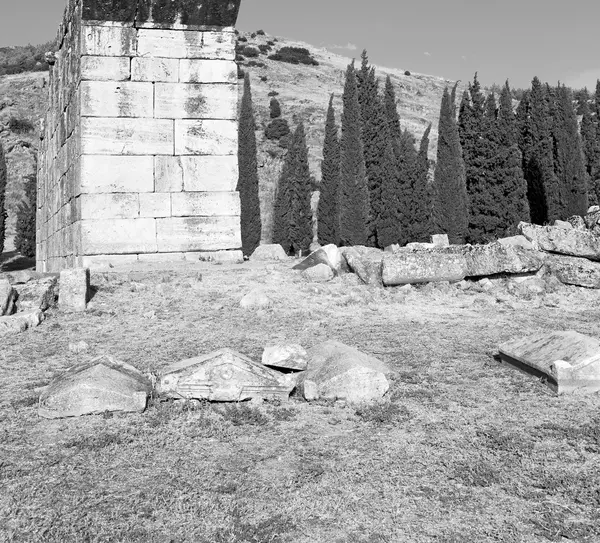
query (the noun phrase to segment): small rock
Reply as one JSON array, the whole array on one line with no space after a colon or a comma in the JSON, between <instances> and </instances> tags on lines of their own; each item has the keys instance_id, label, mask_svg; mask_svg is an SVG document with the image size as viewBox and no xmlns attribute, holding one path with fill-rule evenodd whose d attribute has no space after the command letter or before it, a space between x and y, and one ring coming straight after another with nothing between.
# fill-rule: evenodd
<instances>
[{"instance_id":1,"label":"small rock","mask_svg":"<svg viewBox=\"0 0 600 543\"><path fill-rule=\"evenodd\" d=\"M277 244L265 244L258 246L250 257L250 261L255 261L288 260L288 256L285 252L281 245Z\"/></svg>"},{"instance_id":2,"label":"small rock","mask_svg":"<svg viewBox=\"0 0 600 543\"><path fill-rule=\"evenodd\" d=\"M32 280L24 284L18 286L19 297L17 303L18 311L40 310L45 311L55 306L58 296L59 285L57 276L52 276L34 280Z\"/></svg>"},{"instance_id":3,"label":"small rock","mask_svg":"<svg viewBox=\"0 0 600 543\"><path fill-rule=\"evenodd\" d=\"M488 278L483 278L477 282L478 286L480 287L482 291L487 292L491 291L494 287L494 285L492 281Z\"/></svg>"},{"instance_id":4,"label":"small rock","mask_svg":"<svg viewBox=\"0 0 600 543\"><path fill-rule=\"evenodd\" d=\"M524 236L520 235L510 237L502 238L497 242L506 247L519 247L523 249L529 250L533 250L534 248L533 244Z\"/></svg>"},{"instance_id":5,"label":"small rock","mask_svg":"<svg viewBox=\"0 0 600 543\"><path fill-rule=\"evenodd\" d=\"M74 353L77 354L84 352L89 349L89 345L84 341L81 341L77 342L71 342L68 347L69 351Z\"/></svg>"},{"instance_id":6,"label":"small rock","mask_svg":"<svg viewBox=\"0 0 600 543\"><path fill-rule=\"evenodd\" d=\"M89 297L90 277L90 272L89 268L77 268L73 269L63 270L60 273L59 300L59 305L61 309L69 311L85 311Z\"/></svg>"},{"instance_id":7,"label":"small rock","mask_svg":"<svg viewBox=\"0 0 600 543\"><path fill-rule=\"evenodd\" d=\"M262 357L262 361L263 365L272 367L288 369L301 371L307 369L307 352L301 345L295 344L287 344L285 345L277 345L265 347Z\"/></svg>"},{"instance_id":8,"label":"small rock","mask_svg":"<svg viewBox=\"0 0 600 543\"><path fill-rule=\"evenodd\" d=\"M37 276L36 272L29 270L18 270L6 273L6 277L12 285L20 284L24 284L32 280Z\"/></svg>"},{"instance_id":9,"label":"small rock","mask_svg":"<svg viewBox=\"0 0 600 543\"><path fill-rule=\"evenodd\" d=\"M576 215L569 218L568 217L568 222L572 225L573 229L581 231L587 231L587 228L586 223L583 217Z\"/></svg>"},{"instance_id":10,"label":"small rock","mask_svg":"<svg viewBox=\"0 0 600 543\"><path fill-rule=\"evenodd\" d=\"M23 312L8 316L0 317L0 337L11 336L22 332L30 328L37 327L44 320L44 316L42 310L37 310L33 311Z\"/></svg>"},{"instance_id":11,"label":"small rock","mask_svg":"<svg viewBox=\"0 0 600 543\"><path fill-rule=\"evenodd\" d=\"M240 302L240 307L247 309L262 309L270 307L272 305L272 301L266 294L262 289L258 288L254 289L245 295Z\"/></svg>"},{"instance_id":12,"label":"small rock","mask_svg":"<svg viewBox=\"0 0 600 543\"><path fill-rule=\"evenodd\" d=\"M143 283L135 282L131 282L130 285L130 291L133 292L140 292L146 290L147 290L148 286Z\"/></svg>"},{"instance_id":13,"label":"small rock","mask_svg":"<svg viewBox=\"0 0 600 543\"><path fill-rule=\"evenodd\" d=\"M156 319L156 313L153 309L152 311L149 311L143 314L143 317L147 319Z\"/></svg>"},{"instance_id":14,"label":"small rock","mask_svg":"<svg viewBox=\"0 0 600 543\"><path fill-rule=\"evenodd\" d=\"M12 314L16 309L16 303L18 295L17 291L11 286L10 282L6 279L0 279L0 316L7 316Z\"/></svg>"},{"instance_id":15,"label":"small rock","mask_svg":"<svg viewBox=\"0 0 600 543\"><path fill-rule=\"evenodd\" d=\"M332 270L327 264L317 264L316 266L309 268L302 272L302 274L308 281L315 282L326 282L331 280L335 276Z\"/></svg>"},{"instance_id":16,"label":"small rock","mask_svg":"<svg viewBox=\"0 0 600 543\"><path fill-rule=\"evenodd\" d=\"M431 242L434 246L439 247L447 247L450 245L448 235L446 234L436 234L431 236Z\"/></svg>"},{"instance_id":17,"label":"small rock","mask_svg":"<svg viewBox=\"0 0 600 543\"><path fill-rule=\"evenodd\" d=\"M457 288L460 290L465 291L470 290L473 284L471 281L463 280L462 280L457 283Z\"/></svg>"}]
</instances>

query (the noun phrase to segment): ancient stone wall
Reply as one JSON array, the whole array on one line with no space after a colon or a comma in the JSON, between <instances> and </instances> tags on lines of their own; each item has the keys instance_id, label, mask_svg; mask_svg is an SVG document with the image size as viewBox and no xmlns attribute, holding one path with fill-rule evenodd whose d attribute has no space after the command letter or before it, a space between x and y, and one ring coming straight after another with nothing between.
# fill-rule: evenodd
<instances>
[{"instance_id":1,"label":"ancient stone wall","mask_svg":"<svg viewBox=\"0 0 600 543\"><path fill-rule=\"evenodd\" d=\"M37 237L37 268L42 271L57 271L68 267L115 265L145 260L198 259L203 252L240 249L239 198L237 191L237 68L235 62L235 37L233 27L207 26L213 23L234 22L240 3L223 0L179 2L184 12L165 12L152 7L165 4L156 0L70 0L59 33L60 47L50 71L49 103L39 161ZM199 9L211 9L201 17L186 4L196 4Z\"/></svg>"}]
</instances>

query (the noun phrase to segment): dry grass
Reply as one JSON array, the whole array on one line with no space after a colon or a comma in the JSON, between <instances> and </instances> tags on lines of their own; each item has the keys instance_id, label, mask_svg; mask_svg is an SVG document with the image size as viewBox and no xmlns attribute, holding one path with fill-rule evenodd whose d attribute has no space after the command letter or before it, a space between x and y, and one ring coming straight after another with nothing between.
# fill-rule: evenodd
<instances>
[{"instance_id":1,"label":"dry grass","mask_svg":"<svg viewBox=\"0 0 600 543\"><path fill-rule=\"evenodd\" d=\"M0 541L279 542L528 542L558 541L595 542L600 540L600 420L597 397L556 397L543 382L496 363L493 357L497 343L524 333L569 328L597 336L599 292L564 288L560 308L545 306L545 298L497 303L493 295L426 288L407 295L395 289L381 290L355 284L351 275L324 285L308 284L286 264L203 267L200 281L197 269L187 267L178 273L138 272L134 279L147 287L132 289L127 273L93 274L93 282L98 288L93 308L84 315L52 312L41 327L5 341L0 357L1 402L0 423ZM300 400L257 406L153 401L143 415L104 415L52 421L37 418L34 389L79 360L107 352L144 370L158 371L167 363L227 346L259 360L264 344L290 340L308 346L333 337L382 358L398 372L386 400L373 406L309 405ZM275 301L273 308L249 314L237 305L243 294L260 283ZM91 351L77 356L67 349L70 341L86 340ZM156 319L142 316L153 309Z\"/></svg>"}]
</instances>

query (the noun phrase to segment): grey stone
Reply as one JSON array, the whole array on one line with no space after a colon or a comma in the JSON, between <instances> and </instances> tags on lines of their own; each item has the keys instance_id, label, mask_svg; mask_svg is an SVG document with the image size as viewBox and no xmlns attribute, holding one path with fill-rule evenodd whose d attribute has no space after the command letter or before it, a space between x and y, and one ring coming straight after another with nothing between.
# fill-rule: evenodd
<instances>
[{"instance_id":1,"label":"grey stone","mask_svg":"<svg viewBox=\"0 0 600 543\"><path fill-rule=\"evenodd\" d=\"M435 234L431 236L431 242L434 246L439 247L447 247L450 245L448 235L446 234Z\"/></svg>"},{"instance_id":2,"label":"grey stone","mask_svg":"<svg viewBox=\"0 0 600 543\"><path fill-rule=\"evenodd\" d=\"M0 316L6 316L10 315L15 312L16 307L16 303L18 295L17 291L13 288L8 279L0 279Z\"/></svg>"},{"instance_id":3,"label":"grey stone","mask_svg":"<svg viewBox=\"0 0 600 543\"><path fill-rule=\"evenodd\" d=\"M511 274L529 272L538 270L543 266L544 260L544 254L538 251L525 249L519 246L506 245L496 242L485 245L460 246L465 257L466 265L466 276L471 277L480 277L504 273Z\"/></svg>"},{"instance_id":4,"label":"grey stone","mask_svg":"<svg viewBox=\"0 0 600 543\"><path fill-rule=\"evenodd\" d=\"M497 242L504 246L519 247L529 250L534 250L534 246L526 237L521 235L516 235L518 236L513 236L499 239Z\"/></svg>"},{"instance_id":5,"label":"grey stone","mask_svg":"<svg viewBox=\"0 0 600 543\"><path fill-rule=\"evenodd\" d=\"M152 382L138 370L130 365L107 356L101 356L91 361L74 366L53 381L40 397L39 406L39 415L49 419L79 416L107 412L143 412L152 389Z\"/></svg>"},{"instance_id":6,"label":"grey stone","mask_svg":"<svg viewBox=\"0 0 600 543\"><path fill-rule=\"evenodd\" d=\"M434 243L414 242L410 242L405 245L404 249L415 250L420 250L433 249L437 247Z\"/></svg>"},{"instance_id":7,"label":"grey stone","mask_svg":"<svg viewBox=\"0 0 600 543\"><path fill-rule=\"evenodd\" d=\"M258 246L250 257L250 261L270 261L274 260L279 261L283 261L288 260L288 256L285 252L281 245L277 244L266 244Z\"/></svg>"},{"instance_id":8,"label":"grey stone","mask_svg":"<svg viewBox=\"0 0 600 543\"><path fill-rule=\"evenodd\" d=\"M276 399L287 399L296 385L297 376L292 374L283 374L257 363L245 356L230 349L221 349L210 354L178 362L168 367L162 372L157 384L156 390L161 397L206 399L212 401L228 401L237 402L253 398Z\"/></svg>"},{"instance_id":9,"label":"grey stone","mask_svg":"<svg viewBox=\"0 0 600 543\"><path fill-rule=\"evenodd\" d=\"M389 383L386 375L390 373L390 369L381 361L354 348L336 341L327 341L310 349L308 353L308 370L300 376L299 384L302 388L305 399L309 401L320 399L344 400L350 403L372 402L382 398L389 389Z\"/></svg>"},{"instance_id":10,"label":"grey stone","mask_svg":"<svg viewBox=\"0 0 600 543\"><path fill-rule=\"evenodd\" d=\"M90 272L89 268L77 268L73 269L63 270L60 273L59 298L59 306L62 310L71 311L85 311L89 298L90 276Z\"/></svg>"},{"instance_id":11,"label":"grey stone","mask_svg":"<svg viewBox=\"0 0 600 543\"><path fill-rule=\"evenodd\" d=\"M12 285L20 284L24 284L34 279L38 278L39 274L34 271L30 270L18 270L14 271L5 273L6 278L9 280Z\"/></svg>"},{"instance_id":12,"label":"grey stone","mask_svg":"<svg viewBox=\"0 0 600 543\"><path fill-rule=\"evenodd\" d=\"M540 226L522 222L519 225L520 232L531 241L540 249L548 252L587 258L591 260L600 260L600 236L597 236L590 232L586 232L575 229L567 230L560 228L548 226Z\"/></svg>"},{"instance_id":13,"label":"grey stone","mask_svg":"<svg viewBox=\"0 0 600 543\"><path fill-rule=\"evenodd\" d=\"M572 331L546 333L509 341L499 347L500 356L503 361L519 366L529 367L550 377L559 394L578 392L587 393L592 393L600 391L600 343L597 339Z\"/></svg>"},{"instance_id":14,"label":"grey stone","mask_svg":"<svg viewBox=\"0 0 600 543\"><path fill-rule=\"evenodd\" d=\"M357 275L363 283L378 286L382 286L382 264L384 252L378 249L364 247L362 246L357 246L353 247L345 247L341 248L341 252L351 271Z\"/></svg>"},{"instance_id":15,"label":"grey stone","mask_svg":"<svg viewBox=\"0 0 600 543\"><path fill-rule=\"evenodd\" d=\"M262 364L266 366L301 371L307 369L307 352L301 345L295 344L287 344L283 345L276 345L268 346L264 349L262 357Z\"/></svg>"},{"instance_id":16,"label":"grey stone","mask_svg":"<svg viewBox=\"0 0 600 543\"><path fill-rule=\"evenodd\" d=\"M59 289L57 276L50 276L39 279L33 280L18 286L18 291L19 295L17 305L19 311L26 311L38 309L44 311L56 305Z\"/></svg>"},{"instance_id":17,"label":"grey stone","mask_svg":"<svg viewBox=\"0 0 600 543\"><path fill-rule=\"evenodd\" d=\"M583 258L555 255L550 255L546 260L546 266L549 273L556 277L561 283L596 289L600 289L600 264Z\"/></svg>"},{"instance_id":18,"label":"grey stone","mask_svg":"<svg viewBox=\"0 0 600 543\"><path fill-rule=\"evenodd\" d=\"M6 337L20 333L30 328L37 327L44 319L43 311L37 310L22 312L8 316L0 317L0 337Z\"/></svg>"},{"instance_id":19,"label":"grey stone","mask_svg":"<svg viewBox=\"0 0 600 543\"><path fill-rule=\"evenodd\" d=\"M587 229L596 235L600 234L600 206L593 206L588 209L588 212L584 218L584 222Z\"/></svg>"},{"instance_id":20,"label":"grey stone","mask_svg":"<svg viewBox=\"0 0 600 543\"><path fill-rule=\"evenodd\" d=\"M435 282L440 281L459 281L467 275L464 255L459 253L443 252L439 250L428 250L424 251L405 251L392 254L386 253L383 258L382 275L384 286L394 286L406 284Z\"/></svg>"},{"instance_id":21,"label":"grey stone","mask_svg":"<svg viewBox=\"0 0 600 543\"><path fill-rule=\"evenodd\" d=\"M270 307L272 305L272 301L262 289L256 288L251 291L244 296L240 302L240 307L247 309L261 309Z\"/></svg>"},{"instance_id":22,"label":"grey stone","mask_svg":"<svg viewBox=\"0 0 600 543\"><path fill-rule=\"evenodd\" d=\"M344 259L339 248L333 244L330 244L323 247L320 247L309 255L303 260L292 268L295 270L302 271L321 264L328 266L335 274L341 273L343 270L343 265Z\"/></svg>"},{"instance_id":23,"label":"grey stone","mask_svg":"<svg viewBox=\"0 0 600 543\"><path fill-rule=\"evenodd\" d=\"M328 282L334 278L334 272L328 265L324 264L316 264L318 265L309 268L302 272L302 274L308 281L315 282Z\"/></svg>"},{"instance_id":24,"label":"grey stone","mask_svg":"<svg viewBox=\"0 0 600 543\"><path fill-rule=\"evenodd\" d=\"M572 225L574 229L582 231L587 231L587 227L584 218L580 216L576 215L569 218L568 217L568 222Z\"/></svg>"},{"instance_id":25,"label":"grey stone","mask_svg":"<svg viewBox=\"0 0 600 543\"><path fill-rule=\"evenodd\" d=\"M244 263L244 256L242 250L221 250L223 251L201 252L196 255L199 261L220 264L229 264Z\"/></svg>"},{"instance_id":26,"label":"grey stone","mask_svg":"<svg viewBox=\"0 0 600 543\"><path fill-rule=\"evenodd\" d=\"M569 230L573 229L573 225L569 222L567 221L557 220L559 219L555 220L553 226L558 228L562 228L568 230Z\"/></svg>"},{"instance_id":27,"label":"grey stone","mask_svg":"<svg viewBox=\"0 0 600 543\"><path fill-rule=\"evenodd\" d=\"M88 350L89 346L84 340L77 342L71 342L68 347L70 352L72 352L76 354L79 354Z\"/></svg>"}]
</instances>

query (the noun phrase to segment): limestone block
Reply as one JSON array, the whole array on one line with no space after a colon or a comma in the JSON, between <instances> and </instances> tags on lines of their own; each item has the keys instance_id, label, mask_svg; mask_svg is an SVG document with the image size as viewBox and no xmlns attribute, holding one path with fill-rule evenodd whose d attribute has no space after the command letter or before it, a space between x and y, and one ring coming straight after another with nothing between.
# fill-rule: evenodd
<instances>
[{"instance_id":1,"label":"limestone block","mask_svg":"<svg viewBox=\"0 0 600 543\"><path fill-rule=\"evenodd\" d=\"M8 316L4 316L0 317L0 338L15 335L31 328L38 326L44 320L44 316L41 310L35 310L31 311L23 312Z\"/></svg>"},{"instance_id":2,"label":"limestone block","mask_svg":"<svg viewBox=\"0 0 600 543\"><path fill-rule=\"evenodd\" d=\"M80 221L81 235L81 250L83 255L90 255L157 252L156 227L155 219L149 218L139 218L137 219L116 219L94 220L84 220ZM158 219L162 221L171 219Z\"/></svg>"},{"instance_id":3,"label":"limestone block","mask_svg":"<svg viewBox=\"0 0 600 543\"><path fill-rule=\"evenodd\" d=\"M422 251L408 252L384 253L382 276L384 286L394 286L414 283L448 281L458 281L467 276L467 265L464 255L437 251Z\"/></svg>"},{"instance_id":4,"label":"limestone block","mask_svg":"<svg viewBox=\"0 0 600 543\"><path fill-rule=\"evenodd\" d=\"M179 59L157 58L148 58L138 57L131 59L131 81L138 81L161 82L177 82L179 73Z\"/></svg>"},{"instance_id":5,"label":"limestone block","mask_svg":"<svg viewBox=\"0 0 600 543\"><path fill-rule=\"evenodd\" d=\"M183 186L185 191L209 192L214 191L235 191L237 186L239 176L237 156L233 155L223 156L189 156L180 156L180 162L183 174Z\"/></svg>"},{"instance_id":6,"label":"limestone block","mask_svg":"<svg viewBox=\"0 0 600 543\"><path fill-rule=\"evenodd\" d=\"M171 193L147 193L139 195L139 213L140 217L171 217Z\"/></svg>"},{"instance_id":7,"label":"limestone block","mask_svg":"<svg viewBox=\"0 0 600 543\"><path fill-rule=\"evenodd\" d=\"M156 219L156 229L158 241L158 251L163 252L177 252L206 251L232 249L241 249L240 218L235 216L224 216L222 217L184 217L160 218Z\"/></svg>"},{"instance_id":8,"label":"limestone block","mask_svg":"<svg viewBox=\"0 0 600 543\"><path fill-rule=\"evenodd\" d=\"M138 261L138 254L128 254L116 255L104 255L82 256L79 265L90 268L90 270L100 270L113 269L117 267L129 267L135 265Z\"/></svg>"},{"instance_id":9,"label":"limestone block","mask_svg":"<svg viewBox=\"0 0 600 543\"><path fill-rule=\"evenodd\" d=\"M240 204L239 193L235 192L181 192L172 194L172 217L179 217L214 216L240 215Z\"/></svg>"},{"instance_id":10,"label":"limestone block","mask_svg":"<svg viewBox=\"0 0 600 543\"><path fill-rule=\"evenodd\" d=\"M309 254L309 256L304 259L293 267L294 270L301 271L323 264L330 268L333 272L338 273L342 271L342 261L344 261L344 257L338 247L333 244L329 244L324 247L320 247Z\"/></svg>"},{"instance_id":11,"label":"limestone block","mask_svg":"<svg viewBox=\"0 0 600 543\"><path fill-rule=\"evenodd\" d=\"M185 83L237 83L238 79L237 68L235 61L229 60L213 60L191 59L181 59L179 62L179 81Z\"/></svg>"},{"instance_id":12,"label":"limestone block","mask_svg":"<svg viewBox=\"0 0 600 543\"><path fill-rule=\"evenodd\" d=\"M81 29L81 39L82 55L106 56L131 57L136 56L137 34L136 29L116 26L100 26L84 25Z\"/></svg>"},{"instance_id":13,"label":"limestone block","mask_svg":"<svg viewBox=\"0 0 600 543\"><path fill-rule=\"evenodd\" d=\"M156 389L160 397L207 399L213 401L241 401L252 398L287 399L296 384L296 378L292 375L286 375L268 368L231 349L221 349L210 354L178 362L169 366L164 370L157 383Z\"/></svg>"},{"instance_id":14,"label":"limestone block","mask_svg":"<svg viewBox=\"0 0 600 543\"><path fill-rule=\"evenodd\" d=\"M150 156L121 156L99 155L82 155L81 160L81 172L80 193L109 193L132 192L145 193L154 191L154 158Z\"/></svg>"},{"instance_id":15,"label":"limestone block","mask_svg":"<svg viewBox=\"0 0 600 543\"><path fill-rule=\"evenodd\" d=\"M302 371L307 369L307 352L300 344L279 344L265 347L262 356L262 364L271 367Z\"/></svg>"},{"instance_id":16,"label":"limestone block","mask_svg":"<svg viewBox=\"0 0 600 543\"><path fill-rule=\"evenodd\" d=\"M334 278L334 272L328 264L320 263L308 268L302 272L302 276L309 282L328 282Z\"/></svg>"},{"instance_id":17,"label":"limestone block","mask_svg":"<svg viewBox=\"0 0 600 543\"><path fill-rule=\"evenodd\" d=\"M0 316L7 315L11 315L15 311L16 307L16 303L18 295L17 291L13 288L8 279L0 279Z\"/></svg>"},{"instance_id":18,"label":"limestone block","mask_svg":"<svg viewBox=\"0 0 600 543\"><path fill-rule=\"evenodd\" d=\"M431 242L434 246L439 247L446 247L450 246L448 236L447 234L433 234L435 235L431 235Z\"/></svg>"},{"instance_id":19,"label":"limestone block","mask_svg":"<svg viewBox=\"0 0 600 543\"><path fill-rule=\"evenodd\" d=\"M17 307L19 312L35 310L45 311L56 304L58 292L58 278L54 275L33 280L19 286L18 291L19 295L17 303Z\"/></svg>"},{"instance_id":20,"label":"limestone block","mask_svg":"<svg viewBox=\"0 0 600 543\"><path fill-rule=\"evenodd\" d=\"M233 120L175 120L175 154L180 155L233 155L237 154L238 145L237 122ZM165 120L158 120L155 122L170 122ZM160 155L169 153L156 153Z\"/></svg>"},{"instance_id":21,"label":"limestone block","mask_svg":"<svg viewBox=\"0 0 600 543\"><path fill-rule=\"evenodd\" d=\"M189 59L212 59L235 60L235 37L233 33L187 31L175 30L147 29L139 29L138 34L137 52L139 56L159 57Z\"/></svg>"},{"instance_id":22,"label":"limestone block","mask_svg":"<svg viewBox=\"0 0 600 543\"><path fill-rule=\"evenodd\" d=\"M77 268L73 269L60 271L59 290L59 306L61 310L74 311L85 311L90 291L90 270L87 268Z\"/></svg>"},{"instance_id":23,"label":"limestone block","mask_svg":"<svg viewBox=\"0 0 600 543\"><path fill-rule=\"evenodd\" d=\"M251 261L268 261L275 260L286 261L288 260L288 256L285 252L282 246L278 244L260 244L254 251L250 258Z\"/></svg>"},{"instance_id":24,"label":"limestone block","mask_svg":"<svg viewBox=\"0 0 600 543\"><path fill-rule=\"evenodd\" d=\"M582 257L592 260L600 261L600 237L588 231L583 231L575 229L568 230L560 227L542 226L521 222L518 226L520 232L538 248L544 251L571 256Z\"/></svg>"},{"instance_id":25,"label":"limestone block","mask_svg":"<svg viewBox=\"0 0 600 543\"><path fill-rule=\"evenodd\" d=\"M231 84L198 84L176 83L155 83L155 108L154 117L159 118L192 119L236 119L237 115L238 93L237 85Z\"/></svg>"},{"instance_id":26,"label":"limestone block","mask_svg":"<svg viewBox=\"0 0 600 543\"><path fill-rule=\"evenodd\" d=\"M139 195L136 193L101 193L97 194L83 194L79 197L81 201L81 220L90 219L94 220L103 219L131 219L139 217L140 208Z\"/></svg>"},{"instance_id":27,"label":"limestone block","mask_svg":"<svg viewBox=\"0 0 600 543\"><path fill-rule=\"evenodd\" d=\"M140 82L122 81L118 82L104 81L82 81L80 85L81 91L81 115L92 117L153 117L154 84L148 82Z\"/></svg>"},{"instance_id":28,"label":"limestone block","mask_svg":"<svg viewBox=\"0 0 600 543\"><path fill-rule=\"evenodd\" d=\"M179 192L183 190L183 168L181 162L182 157L178 156L156 156L154 159L154 188L155 192Z\"/></svg>"},{"instance_id":29,"label":"limestone block","mask_svg":"<svg viewBox=\"0 0 600 543\"><path fill-rule=\"evenodd\" d=\"M131 118L127 119L107 118L96 118L84 117L81 121L81 144L82 154L133 155L173 155L173 121L160 119L147 119ZM194 137L190 135L188 139Z\"/></svg>"},{"instance_id":30,"label":"limestone block","mask_svg":"<svg viewBox=\"0 0 600 543\"><path fill-rule=\"evenodd\" d=\"M349 268L366 284L370 284L382 286L382 262L384 255L383 251L376 249L359 246L353 247L342 247L341 252ZM391 253L385 253L387 256Z\"/></svg>"},{"instance_id":31,"label":"limestone block","mask_svg":"<svg viewBox=\"0 0 600 543\"><path fill-rule=\"evenodd\" d=\"M82 80L108 81L124 81L130 79L130 61L129 57L84 56L81 59L81 76Z\"/></svg>"},{"instance_id":32,"label":"limestone block","mask_svg":"<svg viewBox=\"0 0 600 543\"><path fill-rule=\"evenodd\" d=\"M580 286L589 288L600 289L600 263L581 258L558 255L548 255L545 262L546 267L550 273L554 276L561 282L565 284Z\"/></svg>"},{"instance_id":33,"label":"limestone block","mask_svg":"<svg viewBox=\"0 0 600 543\"><path fill-rule=\"evenodd\" d=\"M102 356L91 361L72 367L52 382L46 390L41 394L39 404L39 416L52 419L116 411L121 412L143 412L152 389L151 381L134 367L107 356Z\"/></svg>"}]
</instances>

